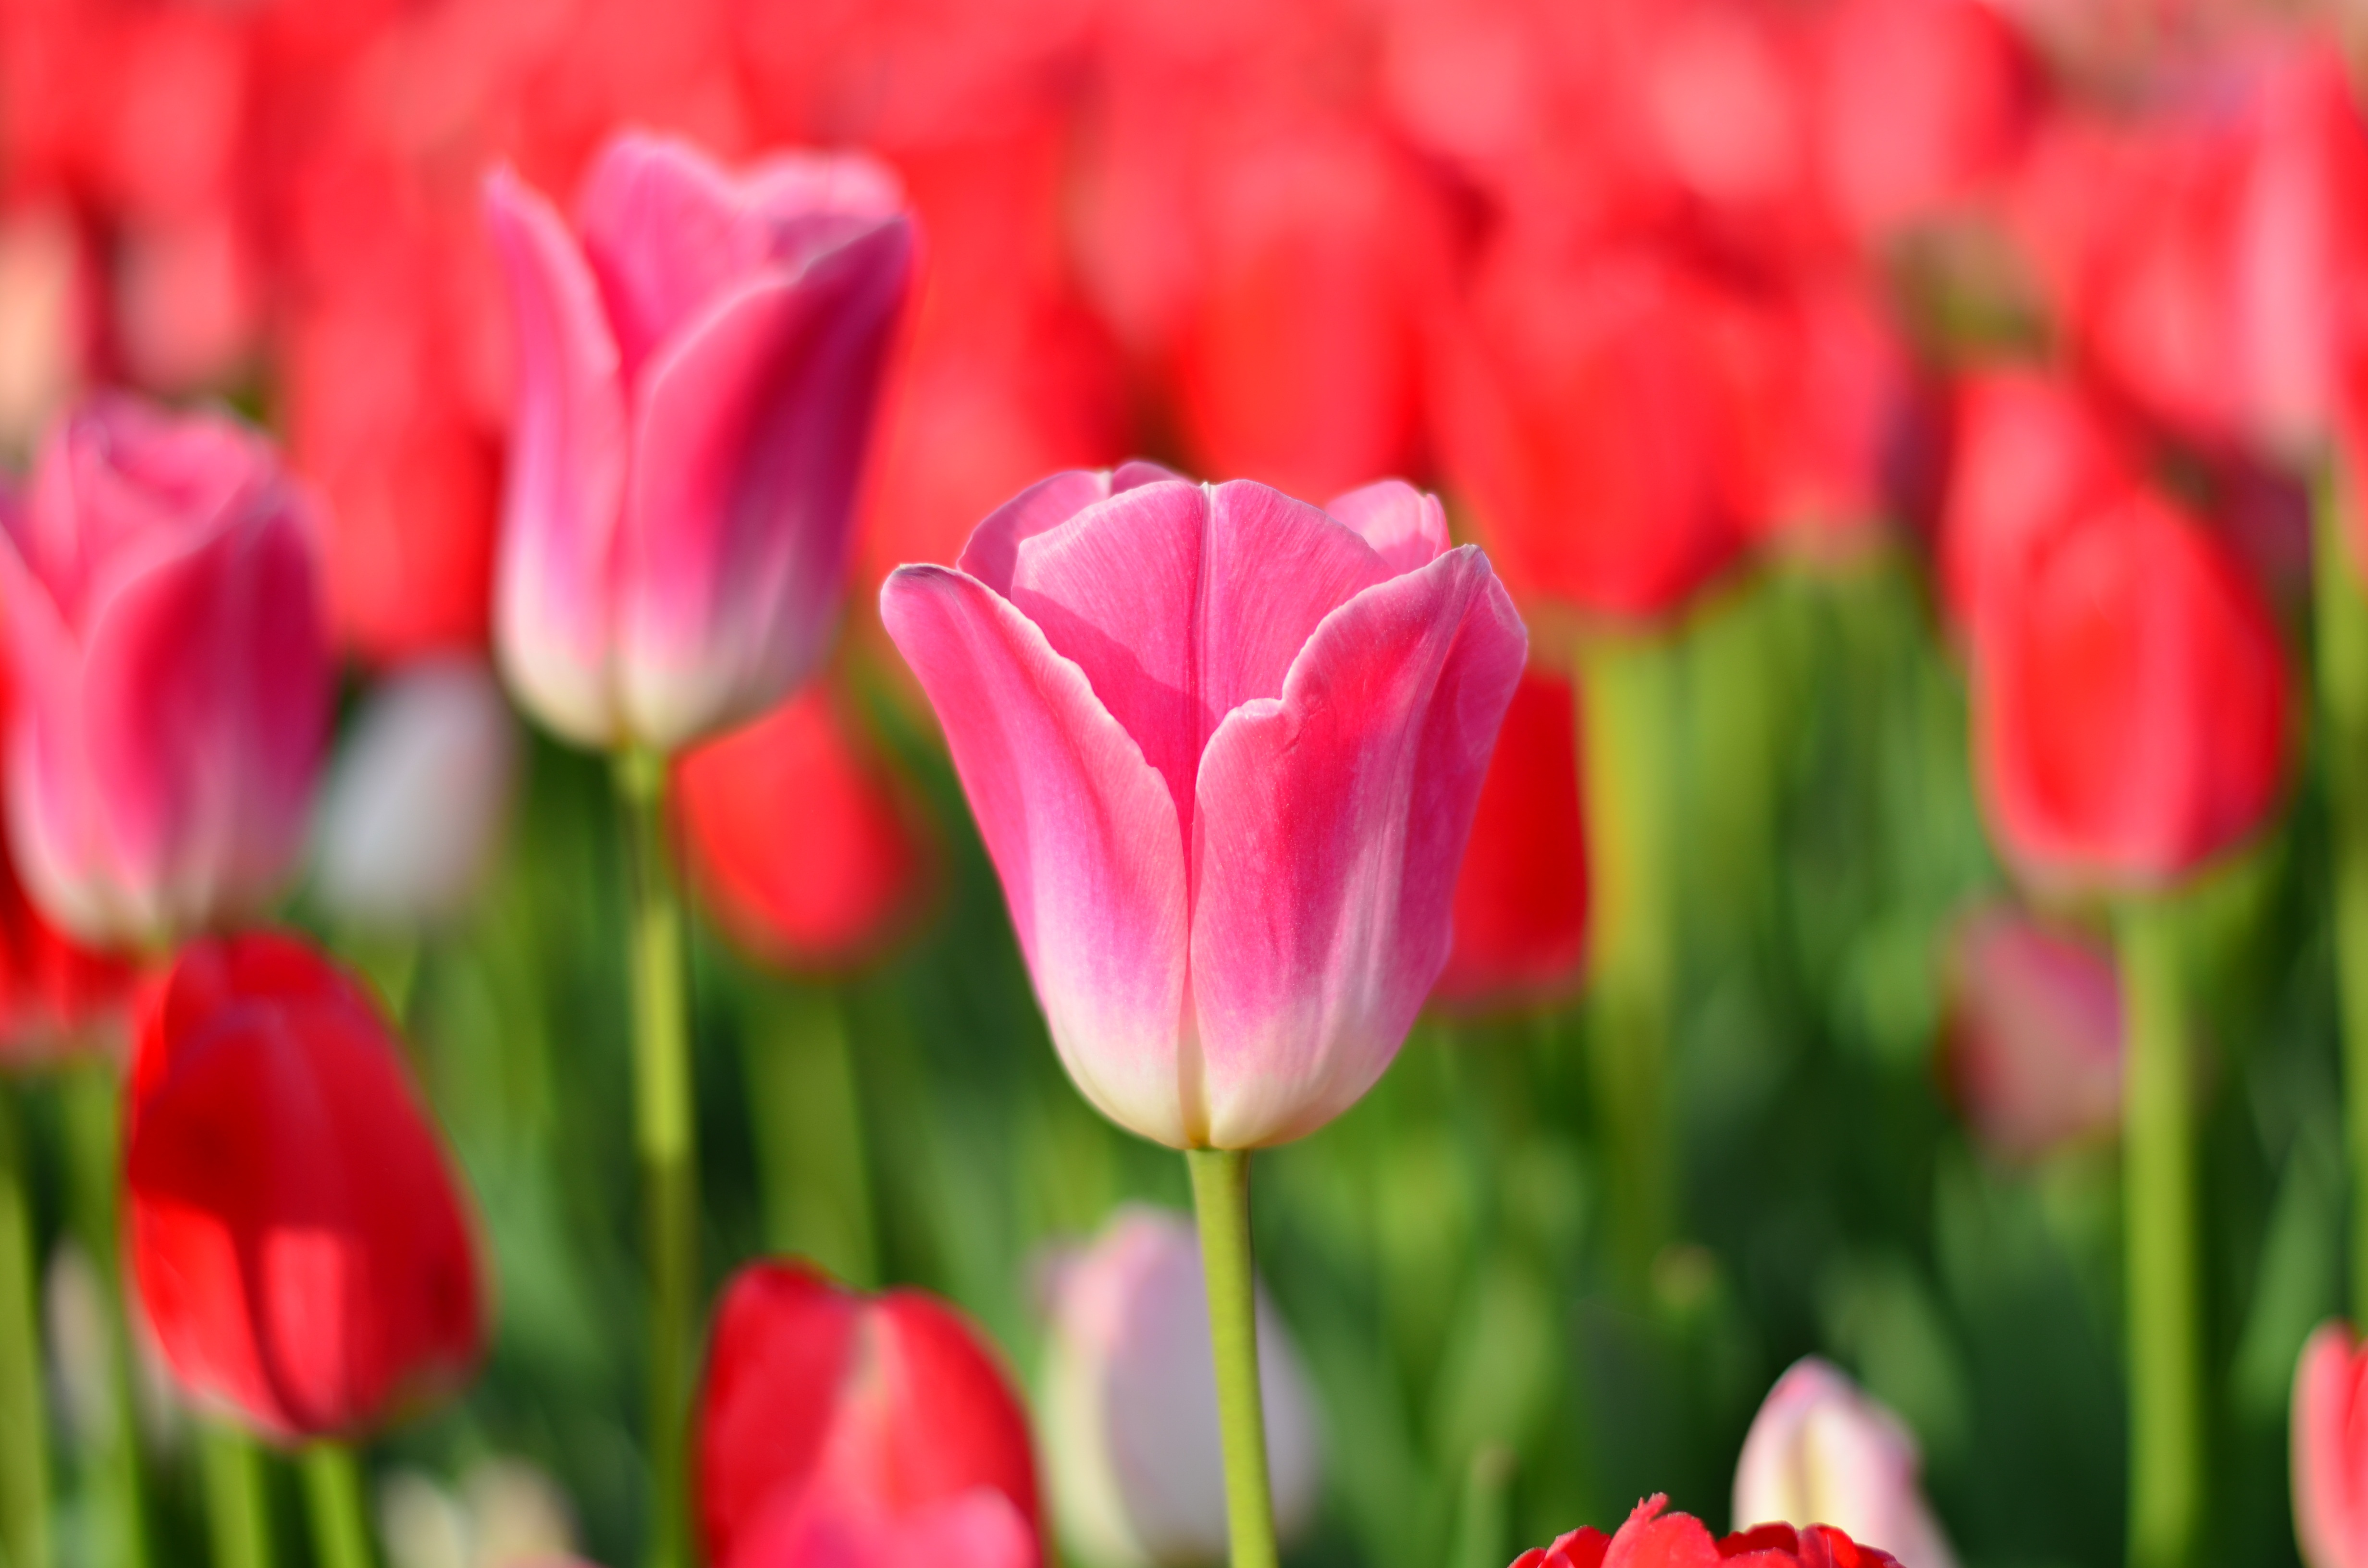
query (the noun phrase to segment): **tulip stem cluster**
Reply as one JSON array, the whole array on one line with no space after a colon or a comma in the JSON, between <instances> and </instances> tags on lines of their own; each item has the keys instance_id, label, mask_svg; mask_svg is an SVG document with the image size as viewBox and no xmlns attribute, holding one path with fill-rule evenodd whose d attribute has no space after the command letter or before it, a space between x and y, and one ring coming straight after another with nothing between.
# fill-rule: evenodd
<instances>
[{"instance_id":1,"label":"tulip stem cluster","mask_svg":"<svg viewBox=\"0 0 2368 1568\"><path fill-rule=\"evenodd\" d=\"M619 757L614 776L625 814L631 862L631 935L636 1137L644 1186L649 1325L648 1402L652 1484L648 1563L654 1568L675 1568L688 1561L684 1422L689 1409L697 1272L697 1198L682 912L666 846L664 758L640 750Z\"/></svg>"},{"instance_id":2,"label":"tulip stem cluster","mask_svg":"<svg viewBox=\"0 0 2368 1568\"><path fill-rule=\"evenodd\" d=\"M48 1494L49 1467L41 1395L41 1369L36 1320L36 1279L30 1195L12 1096L0 1092L0 1560L24 1564L50 1562Z\"/></svg>"},{"instance_id":3,"label":"tulip stem cluster","mask_svg":"<svg viewBox=\"0 0 2368 1568\"><path fill-rule=\"evenodd\" d=\"M2340 484L2330 464L2317 490L2316 658L2324 721L2325 789L2334 837L2334 928L2343 1053L2347 1140L2352 1168L2351 1301L2355 1314L2368 1309L2368 603L2345 539Z\"/></svg>"},{"instance_id":4,"label":"tulip stem cluster","mask_svg":"<svg viewBox=\"0 0 2368 1568\"><path fill-rule=\"evenodd\" d=\"M1242 1150L1193 1149L1187 1151L1200 1232L1218 1399L1232 1568L1277 1568L1278 1549L1268 1464L1266 1427L1259 1370L1249 1211L1249 1153Z\"/></svg>"},{"instance_id":5,"label":"tulip stem cluster","mask_svg":"<svg viewBox=\"0 0 2368 1568\"><path fill-rule=\"evenodd\" d=\"M2203 1428L2190 1057L2181 983L2178 906L2166 899L2138 897L2122 914L2120 940L2126 1025L2123 1162L2130 1402L2129 1562L2132 1568L2192 1568L2203 1510Z\"/></svg>"},{"instance_id":6,"label":"tulip stem cluster","mask_svg":"<svg viewBox=\"0 0 2368 1568\"><path fill-rule=\"evenodd\" d=\"M272 1568L272 1551L261 1454L252 1437L228 1423L209 1423L200 1437L210 1540L215 1568Z\"/></svg>"},{"instance_id":7,"label":"tulip stem cluster","mask_svg":"<svg viewBox=\"0 0 2368 1568\"><path fill-rule=\"evenodd\" d=\"M321 1442L305 1449L300 1461L316 1560L321 1568L373 1568L358 1463L351 1449L339 1442Z\"/></svg>"}]
</instances>

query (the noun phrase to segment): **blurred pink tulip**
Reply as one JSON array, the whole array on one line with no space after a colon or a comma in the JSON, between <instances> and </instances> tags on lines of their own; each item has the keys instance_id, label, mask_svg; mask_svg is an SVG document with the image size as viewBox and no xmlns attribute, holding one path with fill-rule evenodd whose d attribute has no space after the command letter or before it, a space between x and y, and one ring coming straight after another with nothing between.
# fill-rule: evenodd
<instances>
[{"instance_id":1,"label":"blurred pink tulip","mask_svg":"<svg viewBox=\"0 0 2368 1568\"><path fill-rule=\"evenodd\" d=\"M2306 1568L2360 1568L2368 1562L2368 1358L2347 1324L2332 1320L2320 1325L2308 1338L2298 1360L2291 1402L2291 1471L2295 1538Z\"/></svg>"},{"instance_id":2,"label":"blurred pink tulip","mask_svg":"<svg viewBox=\"0 0 2368 1568\"><path fill-rule=\"evenodd\" d=\"M1439 502L1394 481L1349 493L1326 512L1250 482L1197 487L1141 464L1042 480L980 525L956 569L902 567L882 589L882 619L934 703L995 863L1057 1049L1085 1095L1121 1125L1171 1146L1244 1148L1286 1142L1321 1126L1362 1096L1394 1055L1450 949L1450 903L1482 778L1526 653L1526 632L1483 555L1450 546Z\"/></svg>"},{"instance_id":3,"label":"blurred pink tulip","mask_svg":"<svg viewBox=\"0 0 2368 1568\"><path fill-rule=\"evenodd\" d=\"M1955 1558L1922 1495L1919 1480L1920 1458L1914 1437L1889 1410L1862 1392L1848 1377L1824 1360L1810 1356L1793 1364L1770 1390L1746 1437L1736 1472L1732 1517L1739 1529L1770 1523L1830 1525L1861 1545L1887 1552L1904 1568L1954 1568Z\"/></svg>"},{"instance_id":4,"label":"blurred pink tulip","mask_svg":"<svg viewBox=\"0 0 2368 1568\"><path fill-rule=\"evenodd\" d=\"M332 686L311 508L261 437L222 415L172 415L126 399L92 402L63 422L43 450L27 513L0 546L0 608L18 686L6 760L8 826L28 892L60 925L88 939L139 946L256 911L295 867L327 727Z\"/></svg>"},{"instance_id":5,"label":"blurred pink tulip","mask_svg":"<svg viewBox=\"0 0 2368 1568\"><path fill-rule=\"evenodd\" d=\"M733 178L681 142L628 133L595 161L572 235L550 203L502 172L490 179L485 204L517 316L519 392L495 584L495 633L506 674L523 702L555 731L586 745L641 744L669 751L765 710L811 672L835 617L879 382L913 268L914 235L891 174L865 158L783 154Z\"/></svg>"},{"instance_id":6,"label":"blurred pink tulip","mask_svg":"<svg viewBox=\"0 0 2368 1568\"><path fill-rule=\"evenodd\" d=\"M1083 1255L1063 1261L1054 1278L1043 1410L1043 1437L1055 1509L1065 1534L1093 1562L1117 1568L1221 1562L1228 1542L1217 1398L1201 1254L1192 1221L1179 1214L1139 1205L1121 1210ZM1258 1301L1259 1369L1277 1530L1286 1543L1311 1522L1318 1496L1320 1460L1313 1392L1281 1321L1261 1290Z\"/></svg>"},{"instance_id":7,"label":"blurred pink tulip","mask_svg":"<svg viewBox=\"0 0 2368 1568\"><path fill-rule=\"evenodd\" d=\"M1952 938L1949 1011L1944 1038L1948 1074L1965 1115L1985 1144L2009 1158L2030 1159L2085 1140L2112 1139L2119 1128L2122 1108L2123 1015L2118 974L2110 953L2002 907L1978 911L1961 922Z\"/></svg>"}]
</instances>

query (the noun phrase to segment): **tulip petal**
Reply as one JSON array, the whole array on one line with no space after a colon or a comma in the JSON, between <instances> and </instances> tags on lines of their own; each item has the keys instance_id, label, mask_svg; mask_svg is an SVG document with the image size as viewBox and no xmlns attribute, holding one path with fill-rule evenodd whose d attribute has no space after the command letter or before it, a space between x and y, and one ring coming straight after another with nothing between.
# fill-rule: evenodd
<instances>
[{"instance_id":1,"label":"tulip petal","mask_svg":"<svg viewBox=\"0 0 2368 1568\"><path fill-rule=\"evenodd\" d=\"M618 551L618 681L632 733L667 749L769 708L809 673L830 631L888 337L905 298L913 249L911 226L893 218L796 273L770 270L731 292L658 353L637 389L631 481Z\"/></svg>"},{"instance_id":2,"label":"tulip petal","mask_svg":"<svg viewBox=\"0 0 2368 1568\"><path fill-rule=\"evenodd\" d=\"M1449 954L1451 898L1482 780L1526 655L1527 637L1507 595L1475 549L1465 547L1360 595L1325 619L1291 669L1281 699L1254 701L1232 712L1211 739L1198 776L1191 972L1203 1057L1205 1120L1192 1128L1197 1141L1232 1148L1280 1142L1322 1124L1360 1096L1386 1066Z\"/></svg>"},{"instance_id":3,"label":"tulip petal","mask_svg":"<svg viewBox=\"0 0 2368 1568\"><path fill-rule=\"evenodd\" d=\"M608 676L609 556L624 494L627 456L625 412L618 348L606 322L598 288L576 245L548 202L501 170L487 182L485 215L506 278L517 332L519 392L511 438L496 584L495 627L506 677L541 719L573 740L601 745L616 739Z\"/></svg>"},{"instance_id":4,"label":"tulip petal","mask_svg":"<svg viewBox=\"0 0 2368 1568\"><path fill-rule=\"evenodd\" d=\"M101 860L102 826L97 801L86 784L82 722L76 699L80 689L79 653L54 602L25 562L13 525L0 541L0 635L6 638L11 675L7 808L10 853L37 906L66 928L92 940L119 934L130 921L110 883L92 874Z\"/></svg>"},{"instance_id":5,"label":"tulip petal","mask_svg":"<svg viewBox=\"0 0 2368 1568\"><path fill-rule=\"evenodd\" d=\"M2344 1568L2360 1562L2368 1545L2368 1467L2360 1462L2368 1444L2368 1360L2362 1359L2348 1328L2339 1321L2321 1324L2306 1342L2297 1363L2292 1402L2292 1480L2295 1529L2302 1558L2309 1568Z\"/></svg>"},{"instance_id":6,"label":"tulip petal","mask_svg":"<svg viewBox=\"0 0 2368 1568\"><path fill-rule=\"evenodd\" d=\"M1087 507L1142 485L1181 478L1158 464L1137 460L1125 463L1112 471L1073 470L1056 473L1034 483L988 516L973 532L957 562L959 568L1008 597L1019 548L1023 541L1064 524Z\"/></svg>"},{"instance_id":7,"label":"tulip petal","mask_svg":"<svg viewBox=\"0 0 2368 1568\"><path fill-rule=\"evenodd\" d=\"M940 716L958 771L999 875L1055 1046L1083 1093L1114 1120L1145 1136L1180 1147L1186 1141L1179 1107L1176 1038L1185 1002L1186 881L1180 824L1158 775L1090 688L1085 674L1010 604L974 579L938 566L901 567L882 591L882 619Z\"/></svg>"},{"instance_id":8,"label":"tulip petal","mask_svg":"<svg viewBox=\"0 0 2368 1568\"><path fill-rule=\"evenodd\" d=\"M1452 547L1443 507L1436 495L1420 491L1401 480L1385 479L1337 496L1327 503L1324 510L1363 538L1395 574L1422 567Z\"/></svg>"}]
</instances>

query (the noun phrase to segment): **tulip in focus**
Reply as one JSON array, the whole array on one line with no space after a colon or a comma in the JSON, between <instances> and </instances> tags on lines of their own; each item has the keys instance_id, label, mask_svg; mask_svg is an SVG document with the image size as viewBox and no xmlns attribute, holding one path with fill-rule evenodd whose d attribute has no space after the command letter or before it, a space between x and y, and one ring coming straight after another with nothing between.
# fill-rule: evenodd
<instances>
[{"instance_id":1,"label":"tulip in focus","mask_svg":"<svg viewBox=\"0 0 2368 1568\"><path fill-rule=\"evenodd\" d=\"M1556 1539L1550 1546L1524 1551L1510 1568L1718 1568L1719 1563L1740 1559L1748 1568L1896 1568L1896 1560L1881 1549L1859 1544L1841 1529L1821 1524L1800 1528L1774 1523L1716 1539L1692 1516L1665 1513L1667 1497L1657 1494L1641 1501L1617 1531L1608 1538L1591 1528L1582 1528Z\"/></svg>"},{"instance_id":2,"label":"tulip in focus","mask_svg":"<svg viewBox=\"0 0 2368 1568\"><path fill-rule=\"evenodd\" d=\"M2332 1321L2321 1324L2307 1340L2297 1363L2291 1405L2291 1470L2295 1537L2305 1568L2358 1568L2368 1562L2368 1359L2347 1324Z\"/></svg>"},{"instance_id":3,"label":"tulip in focus","mask_svg":"<svg viewBox=\"0 0 2368 1568\"><path fill-rule=\"evenodd\" d=\"M549 202L504 172L490 179L485 206L516 317L519 383L495 586L495 638L506 675L524 703L556 732L586 746L674 749L770 708L812 671L833 625L878 388L909 283L915 240L892 175L860 156L778 155L731 176L683 143L627 133L608 145L588 174L572 233Z\"/></svg>"},{"instance_id":4,"label":"tulip in focus","mask_svg":"<svg viewBox=\"0 0 2368 1568\"><path fill-rule=\"evenodd\" d=\"M1957 1098L1982 1143L2009 1159L2028 1160L2080 1142L2109 1141L2118 1133L2122 1119L2123 1010L2119 975L2112 954L2004 907L1977 911L1961 922L1952 938L1949 1010L1944 1034L1947 1071Z\"/></svg>"},{"instance_id":5,"label":"tulip in focus","mask_svg":"<svg viewBox=\"0 0 2368 1568\"><path fill-rule=\"evenodd\" d=\"M1056 1047L1085 1095L1120 1125L1173 1147L1240 1150L1284 1142L1315 1130L1355 1102L1385 1069L1449 954L1452 896L1481 781L1526 653L1526 632L1483 555L1449 544L1439 502L1395 481L1351 492L1322 511L1249 481L1196 487L1144 464L1107 473L1067 472L1039 483L980 525L956 568L905 566L882 589L882 619L933 702L996 866Z\"/></svg>"},{"instance_id":6,"label":"tulip in focus","mask_svg":"<svg viewBox=\"0 0 2368 1568\"><path fill-rule=\"evenodd\" d=\"M172 415L125 399L101 399L68 416L45 445L25 514L8 522L0 551L0 608L17 682L6 767L10 843L28 892L50 917L83 939L134 948L256 913L280 888L302 853L311 793L328 728L332 675L319 593L316 528L308 505L261 437L221 414Z\"/></svg>"},{"instance_id":7,"label":"tulip in focus","mask_svg":"<svg viewBox=\"0 0 2368 1568\"><path fill-rule=\"evenodd\" d=\"M826 1562L923 1564L935 1561L975 1562L978 1568L1033 1568L1039 1561L1037 1479L1025 1412L994 1355L966 1321L939 1300L907 1289L869 1298L839 1288L803 1263L768 1262L747 1267L731 1282L716 1312L694 1423L698 1512L709 1561L723 1568L797 1568Z\"/></svg>"},{"instance_id":8,"label":"tulip in focus","mask_svg":"<svg viewBox=\"0 0 2368 1568\"><path fill-rule=\"evenodd\" d=\"M490 672L476 659L430 660L387 677L372 693L332 764L323 795L316 841L316 881L323 903L335 914L367 924L406 926L450 916L466 903L496 849L518 763L518 738L511 712Z\"/></svg>"},{"instance_id":9,"label":"tulip in focus","mask_svg":"<svg viewBox=\"0 0 2368 1568\"><path fill-rule=\"evenodd\" d=\"M1772 1387L1746 1437L1735 1479L1733 1517L1739 1522L1830 1523L1861 1542L1880 1547L1907 1568L1954 1568L1955 1559L1920 1494L1920 1456L1913 1437L1891 1412L1867 1396L1832 1365L1812 1356L1796 1362Z\"/></svg>"},{"instance_id":10,"label":"tulip in focus","mask_svg":"<svg viewBox=\"0 0 2368 1568\"><path fill-rule=\"evenodd\" d=\"M1044 1404L1045 1441L1054 1503L1064 1534L1094 1562L1114 1568L1222 1562L1228 1545L1218 1404L1201 1260L1193 1224L1182 1216L1146 1207L1129 1207L1112 1219L1087 1252L1061 1263L1054 1279ZM1261 1290L1258 1302L1260 1376L1278 1535L1286 1542L1311 1523L1319 1494L1320 1461L1313 1392L1284 1326Z\"/></svg>"},{"instance_id":11,"label":"tulip in focus","mask_svg":"<svg viewBox=\"0 0 2368 1568\"><path fill-rule=\"evenodd\" d=\"M484 1350L487 1313L469 1203L381 1011L356 983L293 937L265 933L188 947L143 1004L128 1097L125 1166L127 1253L142 1320L182 1386L279 1441L353 1437L397 1419L464 1383Z\"/></svg>"},{"instance_id":12,"label":"tulip in focus","mask_svg":"<svg viewBox=\"0 0 2368 1568\"><path fill-rule=\"evenodd\" d=\"M1586 951L1589 906L1588 862L1581 807L1575 692L1572 683L1532 668L1522 675L1508 710L1483 784L1453 897L1453 947L1431 994L1434 1000L1452 1006L1483 1006L1546 996L1577 984Z\"/></svg>"}]
</instances>

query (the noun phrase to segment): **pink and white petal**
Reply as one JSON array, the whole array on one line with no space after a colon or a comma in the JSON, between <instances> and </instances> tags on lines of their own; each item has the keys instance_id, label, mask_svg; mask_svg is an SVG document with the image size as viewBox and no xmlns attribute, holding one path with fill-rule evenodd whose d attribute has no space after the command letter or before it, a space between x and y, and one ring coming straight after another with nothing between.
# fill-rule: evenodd
<instances>
[{"instance_id":1,"label":"pink and white petal","mask_svg":"<svg viewBox=\"0 0 2368 1568\"><path fill-rule=\"evenodd\" d=\"M903 185L894 169L862 153L825 153L793 150L766 158L746 171L737 182L738 196L765 236L767 259L778 265L796 265L905 210Z\"/></svg>"},{"instance_id":2,"label":"pink and white petal","mask_svg":"<svg viewBox=\"0 0 2368 1568\"><path fill-rule=\"evenodd\" d=\"M1028 487L991 514L974 528L959 559L957 567L1008 597L1019 544L1064 523L1083 510L1116 494L1150 483L1180 479L1158 464L1133 460L1112 471L1072 470L1055 473Z\"/></svg>"},{"instance_id":3,"label":"pink and white petal","mask_svg":"<svg viewBox=\"0 0 2368 1568\"><path fill-rule=\"evenodd\" d=\"M637 390L632 470L617 551L616 681L627 728L636 737L668 750L766 710L811 672L834 622L882 370L907 290L914 246L910 223L896 217L795 274L770 271L737 288L660 352Z\"/></svg>"},{"instance_id":4,"label":"pink and white petal","mask_svg":"<svg viewBox=\"0 0 2368 1568\"><path fill-rule=\"evenodd\" d=\"M1086 1097L1123 1127L1172 1146L1187 1142L1178 1091L1178 1037L1186 1003L1187 908L1183 836L1162 779L1093 693L1083 672L1008 602L972 577L938 566L906 566L893 574L882 592L882 619L938 711L962 782L997 872L1056 1048Z\"/></svg>"},{"instance_id":5,"label":"pink and white petal","mask_svg":"<svg viewBox=\"0 0 2368 1568\"><path fill-rule=\"evenodd\" d=\"M1326 619L1292 669L1281 699L1250 702L1229 716L1211 741L1199 775L1191 969L1207 1120L1193 1130L1196 1141L1226 1148L1281 1142L1312 1131L1352 1104L1384 1070L1448 956L1452 889L1495 737L1526 659L1527 635L1506 593L1476 550L1467 546L1360 595Z\"/></svg>"},{"instance_id":6,"label":"pink and white petal","mask_svg":"<svg viewBox=\"0 0 2368 1568\"><path fill-rule=\"evenodd\" d=\"M1383 479L1334 497L1324 508L1332 517L1359 533L1395 574L1422 567L1452 547L1443 507L1436 494L1425 493L1399 479Z\"/></svg>"},{"instance_id":7,"label":"pink and white petal","mask_svg":"<svg viewBox=\"0 0 2368 1568\"><path fill-rule=\"evenodd\" d=\"M1254 482L1234 481L1212 487L1210 515L1210 556L1200 609L1200 685L1204 743L1225 716L1247 701L1281 696L1290 671L1325 618L1360 593L1395 574L1362 538L1318 508Z\"/></svg>"},{"instance_id":8,"label":"pink and white petal","mask_svg":"<svg viewBox=\"0 0 2368 1568\"><path fill-rule=\"evenodd\" d=\"M776 259L767 223L752 209L742 187L718 165L683 141L629 131L606 143L586 176L575 210L584 252L614 331L628 385L667 340L691 324L719 295L768 267Z\"/></svg>"},{"instance_id":9,"label":"pink and white petal","mask_svg":"<svg viewBox=\"0 0 2368 1568\"><path fill-rule=\"evenodd\" d=\"M501 170L487 181L485 216L507 282L518 344L518 393L506 483L495 608L497 647L506 677L527 708L561 734L587 744L606 744L617 737L608 676L610 629L609 560L623 499L628 455L625 407L618 355L591 273L550 203Z\"/></svg>"}]
</instances>

